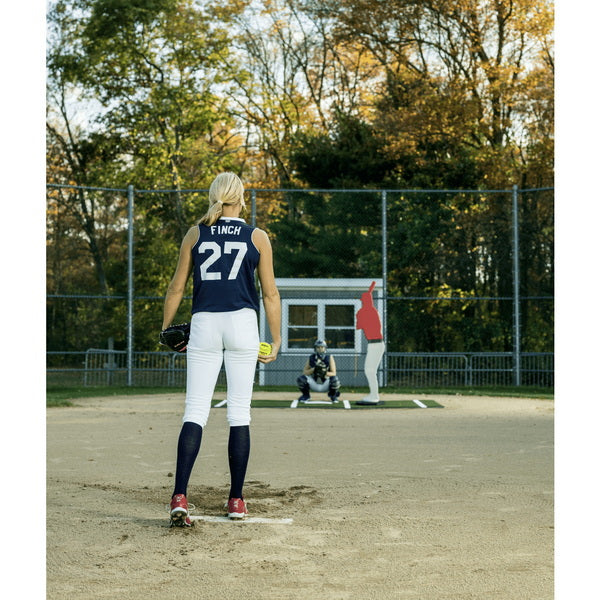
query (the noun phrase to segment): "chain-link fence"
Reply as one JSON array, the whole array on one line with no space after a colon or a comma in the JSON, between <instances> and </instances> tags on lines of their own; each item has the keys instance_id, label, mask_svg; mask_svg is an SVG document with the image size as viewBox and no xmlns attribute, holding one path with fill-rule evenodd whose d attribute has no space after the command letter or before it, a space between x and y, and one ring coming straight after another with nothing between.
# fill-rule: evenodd
<instances>
[{"instance_id":1,"label":"chain-link fence","mask_svg":"<svg viewBox=\"0 0 600 600\"><path fill-rule=\"evenodd\" d=\"M316 338L325 339L349 385L367 385L361 367L367 343L355 320L362 295L374 281L373 300L382 320L387 349L380 368L382 385L488 385L553 385L547 361L529 366L529 361L553 355L553 189L517 190L248 190L246 220L268 232L273 245L276 276L282 299L284 341L280 359L266 371L257 370L257 384L292 385ZM180 385L179 365L171 367L169 355L157 343L165 291L175 269L181 238L207 209L207 190L135 190L48 185L48 273L47 321L48 381L66 383L71 379L88 384ZM89 366L93 348L100 356L110 350L116 367ZM191 287L178 314L178 320L189 320ZM261 335L269 338L261 313ZM539 378L531 372L547 373Z\"/></svg>"}]
</instances>

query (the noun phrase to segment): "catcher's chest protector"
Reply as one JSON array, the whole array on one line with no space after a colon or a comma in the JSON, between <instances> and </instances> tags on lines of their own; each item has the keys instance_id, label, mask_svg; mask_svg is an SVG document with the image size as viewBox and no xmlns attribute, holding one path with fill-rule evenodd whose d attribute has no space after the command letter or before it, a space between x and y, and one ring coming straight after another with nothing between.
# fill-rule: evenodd
<instances>
[{"instance_id":1,"label":"catcher's chest protector","mask_svg":"<svg viewBox=\"0 0 600 600\"><path fill-rule=\"evenodd\" d=\"M259 261L259 253L251 239L254 228L239 218L221 218L213 226L199 225L199 239L192 249L194 289L193 293L192 314L199 312L219 312L234 311L244 308L259 310L259 302L254 277L254 273Z\"/></svg>"}]
</instances>

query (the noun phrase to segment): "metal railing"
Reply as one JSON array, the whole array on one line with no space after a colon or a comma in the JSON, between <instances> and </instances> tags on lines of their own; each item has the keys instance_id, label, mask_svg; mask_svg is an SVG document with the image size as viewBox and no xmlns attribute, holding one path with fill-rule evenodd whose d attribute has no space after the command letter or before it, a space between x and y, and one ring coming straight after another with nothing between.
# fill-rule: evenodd
<instances>
[{"instance_id":1,"label":"metal railing","mask_svg":"<svg viewBox=\"0 0 600 600\"><path fill-rule=\"evenodd\" d=\"M63 365L47 367L47 378L49 383L67 383L88 386L123 386L128 385L184 388L186 379L186 355L168 352L134 352L131 358L126 351L92 349L79 353L50 353L64 360L54 361ZM412 388L427 387L461 387L514 386L514 356L512 352L452 353L391 353L386 354L386 368L385 379L387 386ZM552 388L554 384L554 353L523 353L520 367L521 385ZM277 362L269 366L269 385L293 386L302 367L301 363L295 370L277 368ZM343 385L352 379L350 369L337 369ZM217 382L220 386L227 382L223 368ZM259 383L258 373L261 367L257 366L255 385ZM365 357L358 354L357 358L361 365ZM365 377L363 386L367 385Z\"/></svg>"},{"instance_id":2,"label":"metal railing","mask_svg":"<svg viewBox=\"0 0 600 600\"><path fill-rule=\"evenodd\" d=\"M387 353L387 384L396 387L454 387L509 386L514 385L514 354L509 352L500 353ZM520 374L521 384L539 387L554 387L554 353L521 353Z\"/></svg>"}]
</instances>

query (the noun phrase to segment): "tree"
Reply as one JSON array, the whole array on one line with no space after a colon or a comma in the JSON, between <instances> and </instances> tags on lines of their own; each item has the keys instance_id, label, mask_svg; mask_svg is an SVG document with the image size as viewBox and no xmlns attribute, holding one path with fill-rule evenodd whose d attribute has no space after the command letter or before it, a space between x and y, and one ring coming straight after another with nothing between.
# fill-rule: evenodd
<instances>
[{"instance_id":1,"label":"tree","mask_svg":"<svg viewBox=\"0 0 600 600\"><path fill-rule=\"evenodd\" d=\"M290 153L291 164L298 176L311 187L320 188L352 188L380 186L390 181L397 163L383 152L381 141L372 125L355 116L335 111L328 133L311 133L299 132L294 138Z\"/></svg>"},{"instance_id":2,"label":"tree","mask_svg":"<svg viewBox=\"0 0 600 600\"><path fill-rule=\"evenodd\" d=\"M378 120L388 133L388 148L416 148L423 137L435 142L453 139L474 150L487 187L519 181L527 171L526 159L539 142L542 130L551 138L552 130L548 128L553 67L552 50L553 12L548 0L498 0L491 2L476 0L346 0L339 5L325 0L316 4L319 10L335 15L337 37L353 39L365 45L385 69L386 77L382 86Z\"/></svg>"},{"instance_id":3,"label":"tree","mask_svg":"<svg viewBox=\"0 0 600 600\"><path fill-rule=\"evenodd\" d=\"M236 168L236 155L240 142L233 129L224 102L217 94L217 89L232 76L222 57L227 57L230 39L222 21L226 11L220 10L221 23L216 22L210 5L203 6L188 0L157 0L153 2L133 2L122 0L97 0L91 3L91 10L84 30L86 71L83 81L106 108L100 119L106 129L122 141L122 152L132 157L134 178L138 187L172 190L164 210L174 207L178 235L183 235L189 225L189 210L196 207L184 205L181 189L193 187L204 187L219 169Z\"/></svg>"},{"instance_id":4,"label":"tree","mask_svg":"<svg viewBox=\"0 0 600 600\"><path fill-rule=\"evenodd\" d=\"M227 11L238 11L237 2L215 8L188 0L75 0L71 2L56 0L49 13L48 90L48 182L76 184L77 188L50 190L49 205L62 207L55 215L71 214L87 238L102 293L122 293L126 282L123 257L124 237L120 246L111 246L108 237L123 236L123 194L84 191L81 186L125 188L129 182L137 187L167 190L163 193L136 197L136 256L144 256L145 270L135 272L137 294L153 295L166 289L182 235L204 209L200 195L183 193L184 188L205 186L219 169L237 169L242 160L238 157L239 141L219 89L229 77L228 68L220 58L228 52ZM86 268L83 263L72 275L80 289L86 289ZM48 242L56 246L65 243L63 226L60 241L53 233ZM77 118L72 107L86 108L83 118Z\"/></svg>"},{"instance_id":5,"label":"tree","mask_svg":"<svg viewBox=\"0 0 600 600\"><path fill-rule=\"evenodd\" d=\"M311 135L329 134L333 125L335 112L359 115L371 92L368 84L374 76L373 70L378 68L365 48L345 41L336 41L331 34L331 20L325 15L307 9L306 3L295 0L270 0L260 3L251 2L246 10L234 19L238 32L235 38L235 55L246 68L234 78L229 91L235 118L245 132L249 174L256 183L277 187L288 187L299 183L289 154L299 132Z\"/></svg>"},{"instance_id":6,"label":"tree","mask_svg":"<svg viewBox=\"0 0 600 600\"><path fill-rule=\"evenodd\" d=\"M116 150L115 163L125 168L129 180L139 188L169 189L173 191L165 200L166 205L149 207L170 225L174 215L175 233L182 235L189 225L190 213L198 207L184 205L181 189L205 186L218 170L235 168L242 161L236 156L241 141L234 131L224 102L217 92L231 75L222 57L227 55L230 42L224 20L227 10L219 8L220 24L214 20L215 10L207 2L205 7L191 0L78 0L73 3L58 0L50 14L50 21L61 36L52 46L48 62L51 83L56 83L59 78L83 91L86 97L93 99L96 112L92 122Z\"/></svg>"}]
</instances>

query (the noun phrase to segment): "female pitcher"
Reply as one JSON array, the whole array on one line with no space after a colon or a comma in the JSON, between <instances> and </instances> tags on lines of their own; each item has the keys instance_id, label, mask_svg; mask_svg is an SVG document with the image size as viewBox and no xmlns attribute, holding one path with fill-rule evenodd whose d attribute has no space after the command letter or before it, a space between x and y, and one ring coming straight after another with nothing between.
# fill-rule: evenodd
<instances>
[{"instance_id":1,"label":"female pitcher","mask_svg":"<svg viewBox=\"0 0 600 600\"><path fill-rule=\"evenodd\" d=\"M210 186L208 212L184 236L175 273L169 285L165 300L162 329L170 326L179 308L189 276L193 273L193 295L190 339L187 348L187 375L185 408L182 428L178 440L175 485L170 505L171 526L191 526L188 512L187 489L192 469L200 448L203 430L206 424L218 375L224 359L227 381L227 418L230 426L228 448L231 483L228 504L229 518L240 519L247 515L243 489L250 449L250 405L257 360L268 364L276 359L281 343L281 302L274 275L271 243L266 233L245 223L240 214L245 207L243 183L235 174L227 172L218 175ZM258 356L259 340L257 317L259 302L254 279L255 269L258 273L266 316L272 339L272 353L267 356Z\"/></svg>"}]
</instances>

